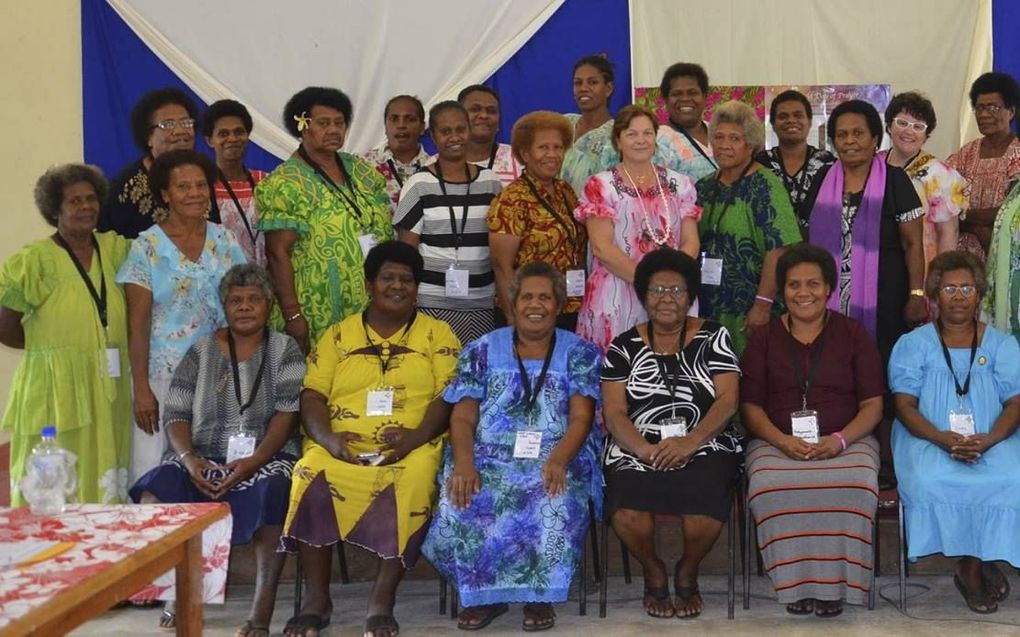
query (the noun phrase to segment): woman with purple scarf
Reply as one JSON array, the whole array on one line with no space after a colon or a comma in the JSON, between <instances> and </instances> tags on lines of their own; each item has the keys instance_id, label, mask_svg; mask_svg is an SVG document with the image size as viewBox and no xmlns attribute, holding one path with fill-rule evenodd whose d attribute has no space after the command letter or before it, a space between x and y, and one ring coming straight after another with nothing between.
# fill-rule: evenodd
<instances>
[{"instance_id":1,"label":"woman with purple scarf","mask_svg":"<svg viewBox=\"0 0 1020 637\"><path fill-rule=\"evenodd\" d=\"M819 172L801 210L809 215L807 240L830 251L838 265L838 291L829 298L829 307L863 324L877 344L884 368L888 363L892 348L900 335L928 320L924 298L923 205L903 168L888 165L876 155L883 133L882 119L872 105L859 99L838 104L827 121L827 132L839 159L827 170ZM888 442L891 419L886 418L879 427L883 460L881 486L893 486Z\"/></svg>"}]
</instances>

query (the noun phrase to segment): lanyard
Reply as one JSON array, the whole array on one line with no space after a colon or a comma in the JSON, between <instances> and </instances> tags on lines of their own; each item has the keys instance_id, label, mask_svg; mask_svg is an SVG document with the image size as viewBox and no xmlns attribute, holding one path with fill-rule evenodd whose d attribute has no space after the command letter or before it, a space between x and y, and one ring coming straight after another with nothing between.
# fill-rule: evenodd
<instances>
[{"instance_id":1,"label":"lanyard","mask_svg":"<svg viewBox=\"0 0 1020 637\"><path fill-rule=\"evenodd\" d=\"M351 191L350 195L326 173L320 165L312 159L301 144L297 151L300 156L330 188L328 188L341 197L343 201L349 205L357 221L363 228L367 227L361 211L356 201L357 194L354 183L338 153L334 153L334 157L343 179Z\"/></svg>"},{"instance_id":2,"label":"lanyard","mask_svg":"<svg viewBox=\"0 0 1020 637\"><path fill-rule=\"evenodd\" d=\"M572 245L574 252L571 256L573 265L578 265L573 262L582 247L579 242L580 232L576 225L573 222L569 223L557 212L552 204L542 197L534 183L525 172L523 177L533 195L550 214L562 227L566 231L568 239ZM565 195L561 192L561 199L565 208L569 211L570 207Z\"/></svg>"},{"instance_id":3,"label":"lanyard","mask_svg":"<svg viewBox=\"0 0 1020 637\"><path fill-rule=\"evenodd\" d=\"M690 145L712 165L712 167L718 169L718 165L704 150L701 144L690 135L684 127L677 125L673 125L672 127L680 132L686 138Z\"/></svg>"},{"instance_id":4,"label":"lanyard","mask_svg":"<svg viewBox=\"0 0 1020 637\"><path fill-rule=\"evenodd\" d=\"M492 147L490 157L487 164L487 168L491 170L493 168L499 146L498 142L494 141Z\"/></svg>"},{"instance_id":5,"label":"lanyard","mask_svg":"<svg viewBox=\"0 0 1020 637\"><path fill-rule=\"evenodd\" d=\"M654 344L654 330L651 321L648 322L648 343L654 359L656 360L663 382L667 390L671 405L672 414L675 418L676 392L679 382L679 367L680 353L684 349L684 345L686 338L686 331L688 318L685 314L680 331L680 340L676 357L678 368L675 376L671 376L668 372L665 361L667 357L657 354Z\"/></svg>"},{"instance_id":6,"label":"lanyard","mask_svg":"<svg viewBox=\"0 0 1020 637\"><path fill-rule=\"evenodd\" d=\"M379 359L382 376L385 377L393 357L388 355L384 358L382 349L374 342L369 334L367 318L367 311L362 311L362 323L366 338L375 356ZM408 333L416 319L417 314L417 310L414 310L400 337L397 342L403 344L406 340Z\"/></svg>"},{"instance_id":7,"label":"lanyard","mask_svg":"<svg viewBox=\"0 0 1020 637\"><path fill-rule=\"evenodd\" d=\"M806 196L805 188L809 171L809 164L817 149L809 145L807 151L804 163L797 175L800 175L795 180L793 175L789 175L786 168L781 149L777 146L775 150L781 170L781 177L788 191L794 196L801 198Z\"/></svg>"},{"instance_id":8,"label":"lanyard","mask_svg":"<svg viewBox=\"0 0 1020 637\"><path fill-rule=\"evenodd\" d=\"M720 224L736 198L736 193L732 192L728 198L719 214L715 216L715 220L711 231L713 240L718 233ZM729 188L732 190L736 188L749 172L754 163L753 157L745 167L740 176ZM715 178L718 182L718 173Z\"/></svg>"},{"instance_id":9,"label":"lanyard","mask_svg":"<svg viewBox=\"0 0 1020 637\"><path fill-rule=\"evenodd\" d=\"M258 235L258 230L253 230L247 217L246 211L242 207L238 198L232 188L229 181L220 169L219 176L234 204L251 240L255 246ZM256 185L250 171L246 168L242 167L252 191L252 196L254 196L254 190Z\"/></svg>"},{"instance_id":10,"label":"lanyard","mask_svg":"<svg viewBox=\"0 0 1020 637\"><path fill-rule=\"evenodd\" d=\"M436 175L443 195L447 202L449 213L451 226L451 230L454 236L455 248L455 253L462 244L468 213L471 181L470 178L470 166L465 162L465 170L468 177L467 188L464 198L460 231L458 232L456 225L456 218L452 202L450 202L446 187L446 183L442 175L442 170L440 165L437 161L435 165L436 171Z\"/></svg>"},{"instance_id":11,"label":"lanyard","mask_svg":"<svg viewBox=\"0 0 1020 637\"><path fill-rule=\"evenodd\" d=\"M270 334L268 328L263 332L262 357L247 403L242 403L240 374L235 342L229 328L227 328L227 338L234 383L234 393L240 410L239 414L243 416L244 412L253 404L260 386L266 364Z\"/></svg>"},{"instance_id":12,"label":"lanyard","mask_svg":"<svg viewBox=\"0 0 1020 637\"><path fill-rule=\"evenodd\" d=\"M397 182L399 187L402 188L403 186L403 181L397 168L393 160L391 159L387 159L386 162L394 178Z\"/></svg>"},{"instance_id":13,"label":"lanyard","mask_svg":"<svg viewBox=\"0 0 1020 637\"><path fill-rule=\"evenodd\" d=\"M518 350L519 336L515 329L513 335L514 352L518 365L522 382L525 402L528 414L532 414L536 402L546 381L547 373L551 363L556 342L556 335L554 330L539 377L537 379L533 390L525 367Z\"/></svg>"},{"instance_id":14,"label":"lanyard","mask_svg":"<svg viewBox=\"0 0 1020 637\"><path fill-rule=\"evenodd\" d=\"M802 370L801 360L796 351L795 347L798 342L794 337L792 331L793 325L792 318L788 316L789 337L787 341L787 349L794 372L795 381L802 392L802 409L807 409L807 395L814 381L822 355L826 338L829 314L826 309L823 327L810 352L810 362L805 374Z\"/></svg>"},{"instance_id":15,"label":"lanyard","mask_svg":"<svg viewBox=\"0 0 1020 637\"><path fill-rule=\"evenodd\" d=\"M108 327L107 298L107 291L100 250L98 243L94 235L90 237L95 254L99 264L100 276L100 289L98 293L92 281L87 272L64 238L58 233L54 235L56 241L68 254L85 284L96 306L101 323L104 329Z\"/></svg>"},{"instance_id":16,"label":"lanyard","mask_svg":"<svg viewBox=\"0 0 1020 637\"><path fill-rule=\"evenodd\" d=\"M974 332L971 345L970 360L965 380L962 386L959 381L953 366L949 350L942 335L943 325L940 317L937 322L940 342L946 363L953 377L957 396L961 399L969 393L971 374L978 343L978 328L976 320L974 324Z\"/></svg>"}]
</instances>

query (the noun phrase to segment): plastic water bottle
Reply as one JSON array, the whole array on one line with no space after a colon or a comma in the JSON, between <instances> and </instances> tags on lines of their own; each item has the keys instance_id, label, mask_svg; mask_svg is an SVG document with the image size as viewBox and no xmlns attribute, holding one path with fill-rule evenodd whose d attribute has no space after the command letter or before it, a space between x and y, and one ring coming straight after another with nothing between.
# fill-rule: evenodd
<instances>
[{"instance_id":1,"label":"plastic water bottle","mask_svg":"<svg viewBox=\"0 0 1020 637\"><path fill-rule=\"evenodd\" d=\"M42 428L42 441L34 447L27 461L25 473L19 485L22 493L30 505L33 514L43 516L54 515L63 511L67 502L75 494L77 487L75 466L76 456L58 445L56 441L56 429L53 425Z\"/></svg>"}]
</instances>

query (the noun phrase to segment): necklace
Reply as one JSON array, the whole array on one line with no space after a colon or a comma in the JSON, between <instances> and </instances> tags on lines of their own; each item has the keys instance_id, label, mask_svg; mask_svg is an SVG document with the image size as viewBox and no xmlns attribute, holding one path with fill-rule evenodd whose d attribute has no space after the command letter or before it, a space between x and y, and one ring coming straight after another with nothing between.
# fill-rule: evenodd
<instances>
[{"instance_id":1,"label":"necklace","mask_svg":"<svg viewBox=\"0 0 1020 637\"><path fill-rule=\"evenodd\" d=\"M621 162L620 165L635 192L643 214L642 225L645 237L661 247L669 244L672 238L672 229L669 225L670 211L658 173L653 165L652 169L658 189L659 196L662 202L666 220L664 230L661 234L652 227L649 215L644 203L640 190L627 169L626 165Z\"/></svg>"}]
</instances>

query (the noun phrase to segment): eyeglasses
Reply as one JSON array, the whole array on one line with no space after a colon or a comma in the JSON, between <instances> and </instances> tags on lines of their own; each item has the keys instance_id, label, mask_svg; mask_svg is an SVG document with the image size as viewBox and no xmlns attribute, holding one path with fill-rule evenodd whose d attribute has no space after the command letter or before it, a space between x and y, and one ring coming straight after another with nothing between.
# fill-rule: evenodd
<instances>
[{"instance_id":1,"label":"eyeglasses","mask_svg":"<svg viewBox=\"0 0 1020 637\"><path fill-rule=\"evenodd\" d=\"M973 106L973 111L976 113L986 112L994 115L1007 108L1004 104L977 104Z\"/></svg>"},{"instance_id":2,"label":"eyeglasses","mask_svg":"<svg viewBox=\"0 0 1020 637\"><path fill-rule=\"evenodd\" d=\"M959 286L955 285L946 285L940 288L941 290L946 296L951 297L956 296L958 292L965 297L972 297L976 291L976 286L968 284Z\"/></svg>"},{"instance_id":3,"label":"eyeglasses","mask_svg":"<svg viewBox=\"0 0 1020 637\"><path fill-rule=\"evenodd\" d=\"M158 128L162 130L172 130L178 127L185 129L193 129L195 124L196 120L192 118L186 118L178 120L165 120L158 122L150 128Z\"/></svg>"},{"instance_id":4,"label":"eyeglasses","mask_svg":"<svg viewBox=\"0 0 1020 637\"><path fill-rule=\"evenodd\" d=\"M664 296L668 293L672 298L680 298L683 294L687 292L687 287L673 286L669 287L658 285L648 289L649 294L657 298L660 298Z\"/></svg>"},{"instance_id":5,"label":"eyeglasses","mask_svg":"<svg viewBox=\"0 0 1020 637\"><path fill-rule=\"evenodd\" d=\"M896 128L905 130L909 128L921 133L925 132L928 128L928 124L923 122L914 122L901 118L893 118L893 123Z\"/></svg>"}]
</instances>

